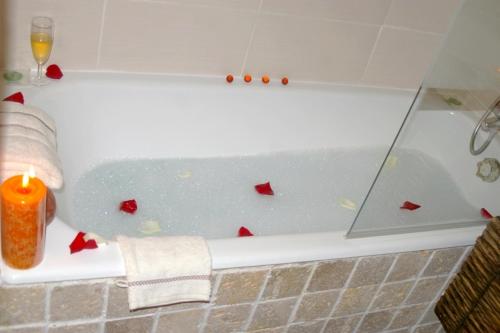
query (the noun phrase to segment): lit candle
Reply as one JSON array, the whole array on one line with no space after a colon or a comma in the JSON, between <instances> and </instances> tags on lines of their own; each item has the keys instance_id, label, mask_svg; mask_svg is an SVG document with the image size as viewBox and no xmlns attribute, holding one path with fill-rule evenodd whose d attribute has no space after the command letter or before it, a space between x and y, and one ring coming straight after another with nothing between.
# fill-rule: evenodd
<instances>
[{"instance_id":1,"label":"lit candle","mask_svg":"<svg viewBox=\"0 0 500 333\"><path fill-rule=\"evenodd\" d=\"M36 177L30 178L30 174L26 173L24 175L15 176L8 179L3 183L0 190L1 194L1 238L2 256L3 260L8 266L18 269L26 269L31 268L39 264L43 258L45 238L46 201L47 189L43 182Z\"/></svg>"}]
</instances>

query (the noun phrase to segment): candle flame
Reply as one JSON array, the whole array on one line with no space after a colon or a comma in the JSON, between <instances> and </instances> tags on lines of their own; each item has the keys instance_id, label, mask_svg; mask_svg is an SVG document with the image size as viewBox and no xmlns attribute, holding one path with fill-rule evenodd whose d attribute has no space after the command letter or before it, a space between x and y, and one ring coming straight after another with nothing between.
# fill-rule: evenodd
<instances>
[{"instance_id":1,"label":"candle flame","mask_svg":"<svg viewBox=\"0 0 500 333\"><path fill-rule=\"evenodd\" d=\"M29 170L25 172L24 172L22 180L22 188L26 188L28 187L30 178L35 178L35 171L33 166L31 165L30 164Z\"/></svg>"},{"instance_id":2,"label":"candle flame","mask_svg":"<svg viewBox=\"0 0 500 333\"><path fill-rule=\"evenodd\" d=\"M29 173L29 177L31 178L35 178L35 176L36 176L34 167L31 165L30 165L28 173Z\"/></svg>"},{"instance_id":3,"label":"candle flame","mask_svg":"<svg viewBox=\"0 0 500 333\"><path fill-rule=\"evenodd\" d=\"M27 188L29 183L29 172L25 172L23 175L22 182L22 188Z\"/></svg>"}]
</instances>

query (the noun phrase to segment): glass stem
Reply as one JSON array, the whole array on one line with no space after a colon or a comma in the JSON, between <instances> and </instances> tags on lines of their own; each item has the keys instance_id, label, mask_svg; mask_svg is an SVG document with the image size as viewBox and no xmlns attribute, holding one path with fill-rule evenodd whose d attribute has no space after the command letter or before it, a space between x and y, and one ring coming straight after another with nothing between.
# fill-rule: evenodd
<instances>
[{"instance_id":1,"label":"glass stem","mask_svg":"<svg viewBox=\"0 0 500 333\"><path fill-rule=\"evenodd\" d=\"M39 82L42 78L42 64L38 64L37 75L37 79Z\"/></svg>"}]
</instances>

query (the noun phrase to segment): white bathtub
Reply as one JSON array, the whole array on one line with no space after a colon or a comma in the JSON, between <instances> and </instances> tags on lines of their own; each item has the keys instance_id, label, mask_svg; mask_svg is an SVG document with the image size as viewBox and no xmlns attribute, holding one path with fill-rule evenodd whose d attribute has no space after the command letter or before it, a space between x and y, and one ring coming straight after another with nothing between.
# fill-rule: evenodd
<instances>
[{"instance_id":1,"label":"white bathtub","mask_svg":"<svg viewBox=\"0 0 500 333\"><path fill-rule=\"evenodd\" d=\"M26 103L42 108L52 115L58 126L59 152L64 166L65 184L63 191L56 193L58 204L57 219L48 227L46 255L41 265L29 271L17 271L2 265L2 281L20 283L120 276L124 274L123 262L115 242L96 250L69 255L68 247L77 230L92 231L109 237L117 233L138 234L136 226L148 218L160 221L163 234L199 234L207 237L215 269L370 255L455 246L470 245L482 230L482 226L346 240L345 235L387 152L413 99L413 91L325 85L299 85L292 82L289 86L233 83L229 85L221 78L199 78L85 73L68 73L61 81L42 88L8 86L7 91L23 90ZM124 168L126 174L109 191L113 182L102 182L101 187L84 187L93 181L110 175L109 168L99 174L101 169L118 161L128 162L142 160L142 166L163 161L166 170L158 189L154 180L142 176L148 171L141 167ZM120 199L138 198L139 209L135 216L126 216L117 210ZM271 180L276 195L272 198L256 195L253 184ZM234 237L241 224L249 228L258 236L246 238ZM161 204L163 189L169 199L165 211ZM433 122L441 115L430 112L426 121ZM121 231L117 226L117 217L126 220ZM472 120L465 116L464 123L472 129ZM131 179L131 186L124 184L124 179ZM152 187L150 191L136 189ZM155 165L151 174L158 173Z\"/></svg>"}]
</instances>

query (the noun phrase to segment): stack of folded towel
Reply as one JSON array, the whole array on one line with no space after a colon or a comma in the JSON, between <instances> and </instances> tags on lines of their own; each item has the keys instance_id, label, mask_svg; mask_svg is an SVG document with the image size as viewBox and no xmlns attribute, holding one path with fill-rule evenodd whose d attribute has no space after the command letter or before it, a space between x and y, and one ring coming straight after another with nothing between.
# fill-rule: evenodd
<instances>
[{"instance_id":1,"label":"stack of folded towel","mask_svg":"<svg viewBox=\"0 0 500 333\"><path fill-rule=\"evenodd\" d=\"M10 102L0 102L0 180L2 181L12 176L22 174L27 171L33 166L37 177L41 179L50 189L58 189L62 187L63 183L63 179L61 163L57 154L56 126L52 118L41 110L18 103Z\"/></svg>"}]
</instances>

